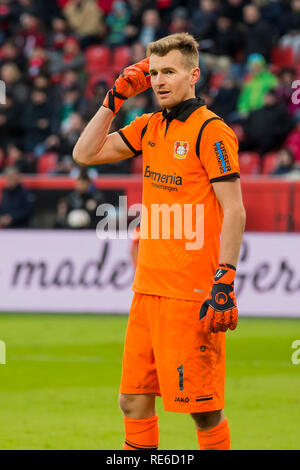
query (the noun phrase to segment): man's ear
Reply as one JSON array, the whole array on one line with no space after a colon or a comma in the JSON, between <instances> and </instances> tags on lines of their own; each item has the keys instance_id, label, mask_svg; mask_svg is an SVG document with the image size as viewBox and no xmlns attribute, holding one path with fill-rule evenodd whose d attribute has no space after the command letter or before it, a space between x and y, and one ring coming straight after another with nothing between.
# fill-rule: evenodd
<instances>
[{"instance_id":1,"label":"man's ear","mask_svg":"<svg viewBox=\"0 0 300 470\"><path fill-rule=\"evenodd\" d=\"M198 67L192 69L191 78L191 85L195 85L198 81L199 80L201 75L200 68Z\"/></svg>"}]
</instances>

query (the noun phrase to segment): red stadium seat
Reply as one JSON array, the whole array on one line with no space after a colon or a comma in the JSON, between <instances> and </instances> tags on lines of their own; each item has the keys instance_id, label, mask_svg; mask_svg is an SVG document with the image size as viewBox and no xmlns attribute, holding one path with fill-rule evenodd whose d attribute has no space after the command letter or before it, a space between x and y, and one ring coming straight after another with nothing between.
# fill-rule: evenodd
<instances>
[{"instance_id":1,"label":"red stadium seat","mask_svg":"<svg viewBox=\"0 0 300 470\"><path fill-rule=\"evenodd\" d=\"M109 48L105 46L91 46L86 49L85 55L86 63L86 71L89 73L93 73L105 71L109 70L111 67L111 53Z\"/></svg>"},{"instance_id":2,"label":"red stadium seat","mask_svg":"<svg viewBox=\"0 0 300 470\"><path fill-rule=\"evenodd\" d=\"M57 154L52 152L50 153L46 153L40 157L37 161L37 172L40 174L45 174L50 173L50 172L55 170L57 165Z\"/></svg>"},{"instance_id":3,"label":"red stadium seat","mask_svg":"<svg viewBox=\"0 0 300 470\"><path fill-rule=\"evenodd\" d=\"M258 174L260 171L260 158L258 154L254 152L241 152L239 155L239 163L241 174L243 175Z\"/></svg>"},{"instance_id":4,"label":"red stadium seat","mask_svg":"<svg viewBox=\"0 0 300 470\"><path fill-rule=\"evenodd\" d=\"M290 47L275 46L272 48L271 55L271 63L276 66L281 68L284 67L291 67L295 65L295 55L293 49Z\"/></svg>"},{"instance_id":5,"label":"red stadium seat","mask_svg":"<svg viewBox=\"0 0 300 470\"><path fill-rule=\"evenodd\" d=\"M115 49L113 57L113 68L116 72L120 72L123 68L127 67L131 62L131 52L129 47L127 46L120 46Z\"/></svg>"},{"instance_id":6,"label":"red stadium seat","mask_svg":"<svg viewBox=\"0 0 300 470\"><path fill-rule=\"evenodd\" d=\"M275 170L278 161L277 152L269 152L271 153L267 153L263 158L263 166L262 173L265 174L270 174Z\"/></svg>"}]
</instances>

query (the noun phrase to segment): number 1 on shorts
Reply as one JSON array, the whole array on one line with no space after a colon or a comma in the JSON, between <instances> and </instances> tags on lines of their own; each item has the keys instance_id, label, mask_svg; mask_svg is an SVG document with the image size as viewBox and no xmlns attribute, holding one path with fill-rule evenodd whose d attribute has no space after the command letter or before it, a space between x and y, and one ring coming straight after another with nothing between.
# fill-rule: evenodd
<instances>
[{"instance_id":1,"label":"number 1 on shorts","mask_svg":"<svg viewBox=\"0 0 300 470\"><path fill-rule=\"evenodd\" d=\"M184 390L183 381L183 365L182 365L178 367L177 370L179 373L179 388L181 391Z\"/></svg>"}]
</instances>

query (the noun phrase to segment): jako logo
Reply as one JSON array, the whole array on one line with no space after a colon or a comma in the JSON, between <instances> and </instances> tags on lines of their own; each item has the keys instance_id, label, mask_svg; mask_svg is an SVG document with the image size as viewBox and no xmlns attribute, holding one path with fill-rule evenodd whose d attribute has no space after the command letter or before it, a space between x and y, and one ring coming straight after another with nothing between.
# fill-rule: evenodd
<instances>
[{"instance_id":1,"label":"jako logo","mask_svg":"<svg viewBox=\"0 0 300 470\"><path fill-rule=\"evenodd\" d=\"M185 403L189 403L189 398L187 397L175 397L174 401L176 402Z\"/></svg>"},{"instance_id":2,"label":"jako logo","mask_svg":"<svg viewBox=\"0 0 300 470\"><path fill-rule=\"evenodd\" d=\"M6 346L4 341L0 341L0 364L6 364Z\"/></svg>"}]
</instances>

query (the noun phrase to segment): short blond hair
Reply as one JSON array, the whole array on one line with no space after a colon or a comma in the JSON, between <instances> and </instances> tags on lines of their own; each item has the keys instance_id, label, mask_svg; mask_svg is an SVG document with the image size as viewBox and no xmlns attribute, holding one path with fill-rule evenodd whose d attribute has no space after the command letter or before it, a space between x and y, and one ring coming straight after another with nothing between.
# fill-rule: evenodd
<instances>
[{"instance_id":1,"label":"short blond hair","mask_svg":"<svg viewBox=\"0 0 300 470\"><path fill-rule=\"evenodd\" d=\"M194 37L188 33L175 33L162 38L154 42L149 43L147 50L147 58L152 54L162 57L168 54L172 50L179 50L182 54L185 61L187 67L190 68L198 67L199 63L199 59L198 44Z\"/></svg>"}]
</instances>

